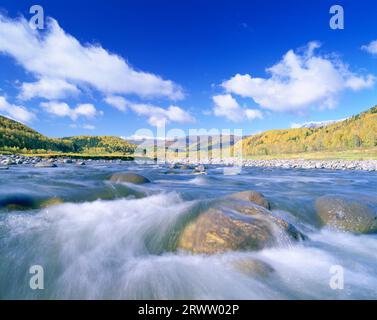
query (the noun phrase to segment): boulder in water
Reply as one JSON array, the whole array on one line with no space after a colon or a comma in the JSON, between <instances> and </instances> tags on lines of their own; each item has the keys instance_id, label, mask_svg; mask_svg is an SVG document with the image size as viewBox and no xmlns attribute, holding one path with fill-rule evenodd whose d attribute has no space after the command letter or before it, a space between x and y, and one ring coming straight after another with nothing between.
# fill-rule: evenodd
<instances>
[{"instance_id":1,"label":"boulder in water","mask_svg":"<svg viewBox=\"0 0 377 320\"><path fill-rule=\"evenodd\" d=\"M239 271L246 274L251 275L255 275L263 277L266 277L275 271L270 265L258 259L244 257L246 258L240 258L233 261L232 260L232 265Z\"/></svg>"},{"instance_id":2,"label":"boulder in water","mask_svg":"<svg viewBox=\"0 0 377 320\"><path fill-rule=\"evenodd\" d=\"M63 200L59 198L55 197L54 198L48 199L41 202L40 205L41 208L47 208L55 205L62 204L63 202Z\"/></svg>"},{"instance_id":3,"label":"boulder in water","mask_svg":"<svg viewBox=\"0 0 377 320\"><path fill-rule=\"evenodd\" d=\"M205 166L201 164L199 165L194 168L194 173L204 173L206 170Z\"/></svg>"},{"instance_id":4,"label":"boulder in water","mask_svg":"<svg viewBox=\"0 0 377 320\"><path fill-rule=\"evenodd\" d=\"M128 172L124 172L126 173L117 173L113 174L110 180L111 181L116 183L120 183L124 182L126 183L141 184L150 183L151 181L147 178L139 174Z\"/></svg>"},{"instance_id":5,"label":"boulder in water","mask_svg":"<svg viewBox=\"0 0 377 320\"><path fill-rule=\"evenodd\" d=\"M57 165L55 163L51 162L39 162L35 164L34 167L41 168L50 168L57 167Z\"/></svg>"},{"instance_id":6,"label":"boulder in water","mask_svg":"<svg viewBox=\"0 0 377 320\"><path fill-rule=\"evenodd\" d=\"M267 221L254 219L253 217L245 217L217 208L211 208L200 215L193 221L186 226L180 236L178 242L178 248L190 251L194 253L199 253L212 254L235 250L252 250L261 249L273 243L274 239L273 233Z\"/></svg>"},{"instance_id":7,"label":"boulder in water","mask_svg":"<svg viewBox=\"0 0 377 320\"><path fill-rule=\"evenodd\" d=\"M307 238L292 225L286 221L278 217L274 216L272 212L263 207L251 202L247 203L238 201L232 198L228 198L202 213L186 225L179 237L178 242L178 248L197 253L211 254L234 250L257 250L274 244L280 241L303 240Z\"/></svg>"},{"instance_id":8,"label":"boulder in water","mask_svg":"<svg viewBox=\"0 0 377 320\"><path fill-rule=\"evenodd\" d=\"M270 209L270 204L266 198L265 199L264 195L258 192L250 190L246 191L240 192L230 195L229 198L239 200L245 201L249 201L254 203L267 209Z\"/></svg>"},{"instance_id":9,"label":"boulder in water","mask_svg":"<svg viewBox=\"0 0 377 320\"><path fill-rule=\"evenodd\" d=\"M35 208L38 206L37 201L31 196L23 194L17 194L13 195L10 195L0 199L0 209L3 208L7 210L13 211L14 210L27 210Z\"/></svg>"},{"instance_id":10,"label":"boulder in water","mask_svg":"<svg viewBox=\"0 0 377 320\"><path fill-rule=\"evenodd\" d=\"M377 213L369 206L356 201L337 196L322 196L316 200L315 205L319 219L323 224L343 231L347 231L357 233L370 233L377 232Z\"/></svg>"}]
</instances>

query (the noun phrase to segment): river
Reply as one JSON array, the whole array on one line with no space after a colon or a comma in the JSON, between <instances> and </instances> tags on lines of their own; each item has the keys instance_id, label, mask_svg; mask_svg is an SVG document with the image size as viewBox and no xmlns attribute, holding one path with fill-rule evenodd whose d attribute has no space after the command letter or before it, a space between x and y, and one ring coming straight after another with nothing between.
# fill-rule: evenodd
<instances>
[{"instance_id":1,"label":"river","mask_svg":"<svg viewBox=\"0 0 377 320\"><path fill-rule=\"evenodd\" d=\"M21 210L16 207L0 208L0 299L377 299L377 234L355 235L321 227L316 216L314 200L323 195L335 194L370 203L377 210L377 172L262 168L246 168L238 175L225 175L221 166L210 166L207 175L194 175L189 171L178 171L173 174L163 165L142 165L129 162L118 163L94 163L81 166L68 164L53 168L36 168L19 165L0 172L0 203L6 204L9 199L22 199L31 209ZM304 242L288 243L283 241L275 246L258 251L229 252L215 255L196 255L174 249L170 241L180 222L189 214L226 195L244 190L255 190L263 193L271 203L273 213L287 220L308 237ZM236 257L254 257L272 266L274 272L266 276L243 273L229 262ZM112 184L108 178L114 173L123 171L138 172L149 178L152 183L142 185ZM44 271L44 290L32 290L28 284L32 275L28 272L32 265L41 265ZM335 290L330 286L332 266L342 266L344 273L344 288ZM56 198L56 204L41 208L33 204Z\"/></svg>"}]
</instances>

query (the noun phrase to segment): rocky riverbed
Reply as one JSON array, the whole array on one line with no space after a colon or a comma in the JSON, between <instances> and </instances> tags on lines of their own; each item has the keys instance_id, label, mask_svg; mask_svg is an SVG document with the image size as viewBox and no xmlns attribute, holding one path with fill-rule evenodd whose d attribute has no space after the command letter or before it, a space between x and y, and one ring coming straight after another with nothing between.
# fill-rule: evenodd
<instances>
[{"instance_id":1,"label":"rocky riverbed","mask_svg":"<svg viewBox=\"0 0 377 320\"><path fill-rule=\"evenodd\" d=\"M0 169L7 169L11 166L16 165L29 165L37 167L56 167L62 164L67 164L86 165L86 163L116 163L118 164L125 160L108 159L110 160L103 159L99 160L74 158L66 157L52 157L48 158L36 156L11 155L10 155L0 155Z\"/></svg>"},{"instance_id":2,"label":"rocky riverbed","mask_svg":"<svg viewBox=\"0 0 377 320\"><path fill-rule=\"evenodd\" d=\"M242 160L231 158L203 160L199 161L183 158L178 158L173 160L169 159L166 162L172 166L182 166L182 168L194 168L200 165L216 165L231 166L254 167L265 167L294 169L318 169L341 170L352 170L377 171L377 160L315 160L293 159L252 160ZM71 164L84 165L87 163L121 163L125 160L115 159L108 160L88 159L80 159L65 157L58 157L44 158L36 156L8 155L0 155L0 168L5 169L12 165L30 165L38 167L54 167L60 164Z\"/></svg>"},{"instance_id":3,"label":"rocky riverbed","mask_svg":"<svg viewBox=\"0 0 377 320\"><path fill-rule=\"evenodd\" d=\"M377 160L315 160L293 159L283 159L261 160L248 160L228 159L214 159L200 162L202 164L210 164L230 166L255 167L267 167L293 169L293 168L300 169L319 169L342 170L354 170L377 171ZM186 159L176 159L167 161L171 164L176 164L181 163L185 165L191 164L195 166L200 163L197 161L190 161Z\"/></svg>"}]
</instances>

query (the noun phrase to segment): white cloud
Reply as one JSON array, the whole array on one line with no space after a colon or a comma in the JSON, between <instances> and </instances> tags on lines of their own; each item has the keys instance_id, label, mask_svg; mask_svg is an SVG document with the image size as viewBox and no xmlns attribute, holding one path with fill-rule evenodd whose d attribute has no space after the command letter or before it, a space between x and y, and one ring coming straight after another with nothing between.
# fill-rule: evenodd
<instances>
[{"instance_id":1,"label":"white cloud","mask_svg":"<svg viewBox=\"0 0 377 320\"><path fill-rule=\"evenodd\" d=\"M124 97L112 95L110 96L105 97L104 101L108 104L116 108L121 111L126 111L127 101Z\"/></svg>"},{"instance_id":2,"label":"white cloud","mask_svg":"<svg viewBox=\"0 0 377 320\"><path fill-rule=\"evenodd\" d=\"M263 115L261 111L256 109L246 109L245 112L246 117L250 120L259 119L263 119Z\"/></svg>"},{"instance_id":3,"label":"white cloud","mask_svg":"<svg viewBox=\"0 0 377 320\"><path fill-rule=\"evenodd\" d=\"M0 112L13 119L22 122L29 122L35 119L35 114L27 110L25 107L16 105L9 103L5 97L4 96L0 96Z\"/></svg>"},{"instance_id":4,"label":"white cloud","mask_svg":"<svg viewBox=\"0 0 377 320\"><path fill-rule=\"evenodd\" d=\"M162 96L174 99L178 99L183 97L182 89L172 81L163 79L157 75L136 70L129 65L123 58L106 50L99 45L89 44L83 45L75 38L64 31L58 24L56 20L49 18L46 23L47 29L42 33L30 28L26 19L22 18L15 20L10 19L0 14L0 53L6 54L14 58L22 67L35 76L39 81L32 87L25 85L29 90L21 92L21 96L32 97L36 92L36 87L41 86L42 79L52 79L65 82L78 87L82 85L93 87L106 95L117 94L134 94L144 97ZM49 88L47 96L57 91ZM66 92L60 88L59 94Z\"/></svg>"},{"instance_id":5,"label":"white cloud","mask_svg":"<svg viewBox=\"0 0 377 320\"><path fill-rule=\"evenodd\" d=\"M377 55L377 40L373 40L375 41L371 41L368 45L363 45L361 48L361 49L366 51L373 55Z\"/></svg>"},{"instance_id":6,"label":"white cloud","mask_svg":"<svg viewBox=\"0 0 377 320\"><path fill-rule=\"evenodd\" d=\"M148 117L148 123L153 126L160 127L170 122L186 123L196 121L189 113L185 111L181 108L177 106L171 105L166 109L149 104L137 103L127 102L127 107L139 115L146 116Z\"/></svg>"},{"instance_id":7,"label":"white cloud","mask_svg":"<svg viewBox=\"0 0 377 320\"><path fill-rule=\"evenodd\" d=\"M236 100L229 94L222 95L217 95L212 97L214 104L213 113L217 116L222 116L233 122L240 122L246 119L252 120L258 118L263 120L263 114L259 110L251 109L245 109L241 108Z\"/></svg>"},{"instance_id":8,"label":"white cloud","mask_svg":"<svg viewBox=\"0 0 377 320\"><path fill-rule=\"evenodd\" d=\"M36 82L28 83L26 82L22 84L21 88L21 92L19 98L23 100L28 100L34 98L34 97L45 98L49 100L65 98L68 95L77 95L80 91L75 85L71 84L64 80L58 79L43 78Z\"/></svg>"},{"instance_id":9,"label":"white cloud","mask_svg":"<svg viewBox=\"0 0 377 320\"><path fill-rule=\"evenodd\" d=\"M39 105L47 112L56 116L61 117L68 117L75 121L80 117L88 118L92 118L101 113L97 111L94 105L88 103L86 104L78 104L75 108L71 108L67 103L54 101L47 102L43 102Z\"/></svg>"},{"instance_id":10,"label":"white cloud","mask_svg":"<svg viewBox=\"0 0 377 320\"><path fill-rule=\"evenodd\" d=\"M86 124L82 126L84 127L82 128L89 130L95 130L95 126L94 125Z\"/></svg>"},{"instance_id":11,"label":"white cloud","mask_svg":"<svg viewBox=\"0 0 377 320\"><path fill-rule=\"evenodd\" d=\"M358 90L373 87L376 78L371 74L364 76L358 75L350 71L348 67L338 59L331 58L315 54L315 50L320 46L318 42L310 42L305 51L300 54L290 50L283 56L282 60L266 70L271 76L268 78L254 78L248 74L238 74L221 84L227 92L251 98L262 107L274 111L300 111L314 104L318 104L322 107L334 107L338 93L345 89Z\"/></svg>"},{"instance_id":12,"label":"white cloud","mask_svg":"<svg viewBox=\"0 0 377 320\"><path fill-rule=\"evenodd\" d=\"M181 108L177 106L172 105L165 109L151 104L130 102L121 96L108 96L104 99L105 102L121 111L125 111L128 109L134 112L139 115L148 117L148 123L153 126L160 127L164 125L164 123L174 122L181 123L194 122L195 120L189 113L185 111Z\"/></svg>"}]
</instances>

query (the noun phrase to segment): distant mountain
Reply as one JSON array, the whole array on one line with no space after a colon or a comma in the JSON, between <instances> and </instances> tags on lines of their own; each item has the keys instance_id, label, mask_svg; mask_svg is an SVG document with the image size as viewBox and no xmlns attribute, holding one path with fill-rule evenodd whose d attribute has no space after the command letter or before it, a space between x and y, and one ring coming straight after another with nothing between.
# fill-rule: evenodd
<instances>
[{"instance_id":1,"label":"distant mountain","mask_svg":"<svg viewBox=\"0 0 377 320\"><path fill-rule=\"evenodd\" d=\"M106 136L83 136L60 138L49 138L41 134L25 125L13 120L0 116L0 151L17 152L36 152L41 153L48 152L81 153L85 152L90 153L100 154L115 153L113 152L128 154L133 152L136 146L118 137Z\"/></svg>"},{"instance_id":2,"label":"distant mountain","mask_svg":"<svg viewBox=\"0 0 377 320\"><path fill-rule=\"evenodd\" d=\"M188 141L190 151L203 150L212 150L233 147L238 150L242 144L242 151L246 156L259 155L275 155L289 153L298 153L318 151L339 151L366 148L377 148L377 105L367 111L335 123L309 123L302 127L282 130L271 130L247 137L227 136L215 135L211 137L205 136L196 136L187 141L185 136L175 139L166 139L166 147L177 152L185 152ZM49 138L26 126L13 120L0 116L0 151L17 152L33 152L37 153L52 152L75 153L107 154L116 153L129 154L133 153L137 146L142 144L143 149L154 148L155 139L139 138L131 142L119 137L107 136L82 136L59 138Z\"/></svg>"},{"instance_id":3,"label":"distant mountain","mask_svg":"<svg viewBox=\"0 0 377 320\"><path fill-rule=\"evenodd\" d=\"M252 136L246 137L234 147L240 148L242 142L242 150L245 155L273 155L289 153L298 153L318 151L337 151L350 150L360 148L372 148L377 147L377 106L366 111L342 121L320 126L296 128L281 130L271 130Z\"/></svg>"},{"instance_id":4,"label":"distant mountain","mask_svg":"<svg viewBox=\"0 0 377 320\"><path fill-rule=\"evenodd\" d=\"M325 126L346 120L346 118L338 120L317 121L312 121L299 124L296 123L292 125L292 128L317 128Z\"/></svg>"}]
</instances>

